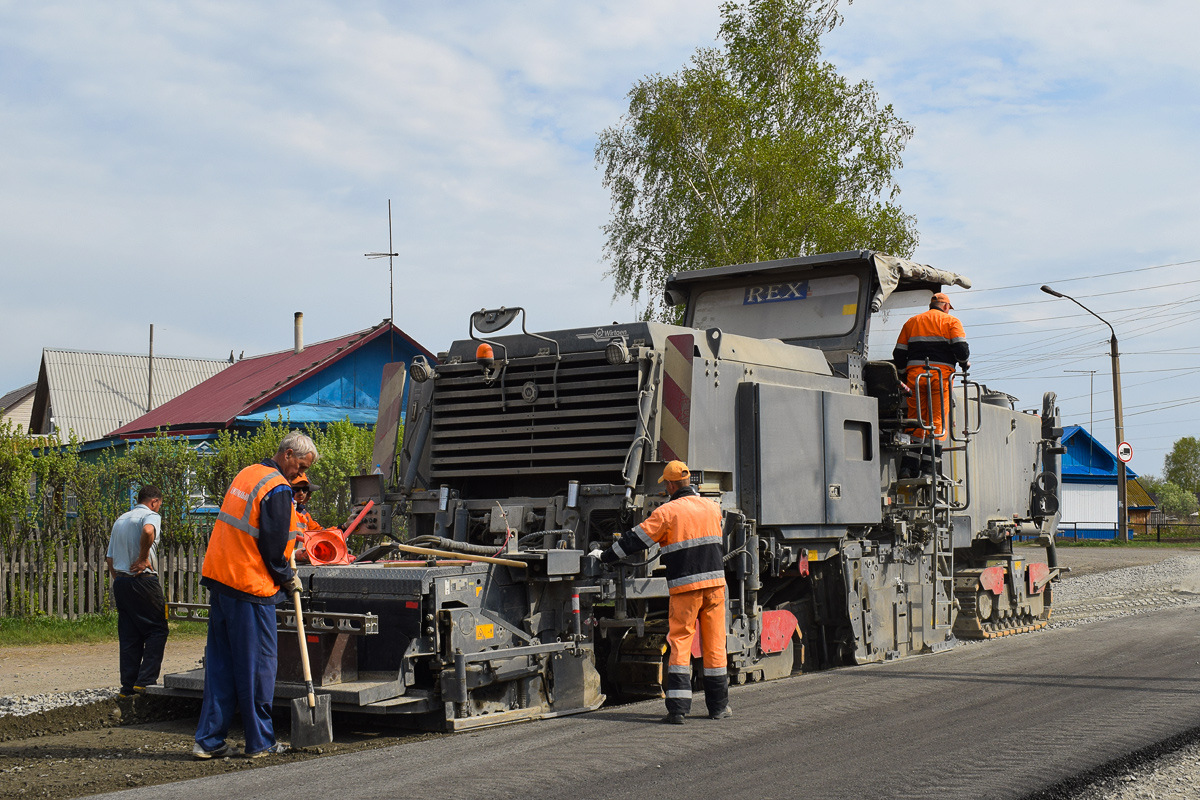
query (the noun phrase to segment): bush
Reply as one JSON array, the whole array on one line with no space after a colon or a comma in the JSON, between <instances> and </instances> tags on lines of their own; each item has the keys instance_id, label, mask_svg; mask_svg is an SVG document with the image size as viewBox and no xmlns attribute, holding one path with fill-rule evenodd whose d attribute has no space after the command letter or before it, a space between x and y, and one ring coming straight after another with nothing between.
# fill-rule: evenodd
<instances>
[{"instance_id":1,"label":"bush","mask_svg":"<svg viewBox=\"0 0 1200 800\"><path fill-rule=\"evenodd\" d=\"M213 515L193 513L200 505L219 505L238 470L273 456L281 439L293 428L280 416L246 432L222 431L201 453L190 439L159 431L156 435L132 442L125 448L83 455L75 437L65 442L57 437L34 437L8 422L0 423L0 546L7 548L20 543L50 543L107 542L114 519L131 507L139 487L152 484L163 490L163 542L185 544L207 535ZM310 510L322 524L333 526L345 520L350 510L349 476L372 471L373 429L356 427L348 419L304 429L314 440L320 456L309 475L322 489L314 493Z\"/></svg>"}]
</instances>

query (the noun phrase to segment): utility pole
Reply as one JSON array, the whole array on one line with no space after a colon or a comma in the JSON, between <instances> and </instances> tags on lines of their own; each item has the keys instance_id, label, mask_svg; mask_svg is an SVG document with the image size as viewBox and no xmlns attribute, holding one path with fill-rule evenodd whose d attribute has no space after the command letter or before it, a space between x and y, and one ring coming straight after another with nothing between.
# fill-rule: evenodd
<instances>
[{"instance_id":1,"label":"utility pole","mask_svg":"<svg viewBox=\"0 0 1200 800\"><path fill-rule=\"evenodd\" d=\"M1074 373L1089 374L1089 424L1088 429L1089 437L1089 451L1091 451L1091 443L1095 435L1094 420L1094 376L1097 370L1064 370L1065 372Z\"/></svg>"},{"instance_id":2,"label":"utility pole","mask_svg":"<svg viewBox=\"0 0 1200 800\"><path fill-rule=\"evenodd\" d=\"M1124 440L1123 419L1118 341L1115 330L1110 323L1074 298L1043 285L1041 291L1056 297L1070 300L1106 325L1110 331L1110 353L1112 368L1115 434L1116 438L1114 454ZM1118 482L1117 541L1128 542L1127 509L1127 472L1125 462L1117 458Z\"/></svg>"},{"instance_id":3,"label":"utility pole","mask_svg":"<svg viewBox=\"0 0 1200 800\"><path fill-rule=\"evenodd\" d=\"M149 336L149 349L148 372L148 391L146 409L147 413L152 410L153 404L153 370L154 348L154 326L150 323Z\"/></svg>"}]
</instances>

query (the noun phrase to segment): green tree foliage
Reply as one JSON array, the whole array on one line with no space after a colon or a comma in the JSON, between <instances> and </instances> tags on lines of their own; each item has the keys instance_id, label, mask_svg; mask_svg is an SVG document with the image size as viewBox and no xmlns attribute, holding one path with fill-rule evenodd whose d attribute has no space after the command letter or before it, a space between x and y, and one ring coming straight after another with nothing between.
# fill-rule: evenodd
<instances>
[{"instance_id":1,"label":"green tree foliage","mask_svg":"<svg viewBox=\"0 0 1200 800\"><path fill-rule=\"evenodd\" d=\"M107 541L114 519L130 508L138 489L148 484L163 490L163 541L185 543L208 533L213 515L194 512L205 503L219 505L234 476L241 469L274 455L291 426L279 417L245 433L221 432L211 444L212 454L200 455L192 441L163 433L130 443L126 448L81 457L79 443L73 439L65 443L54 437L33 437L7 423L0 423L0 546L43 541L70 543ZM349 476L370 472L374 433L345 420L307 429L321 455L309 477L323 488L313 496L311 511L323 524L334 525L345 520L350 510Z\"/></svg>"},{"instance_id":2,"label":"green tree foliage","mask_svg":"<svg viewBox=\"0 0 1200 800\"><path fill-rule=\"evenodd\" d=\"M1200 506L1194 493L1187 491L1175 483L1153 475L1140 475L1137 480L1156 500L1158 509L1170 517L1185 518L1197 510Z\"/></svg>"},{"instance_id":3,"label":"green tree foliage","mask_svg":"<svg viewBox=\"0 0 1200 800\"><path fill-rule=\"evenodd\" d=\"M279 443L292 428L278 415L275 421L265 416L261 425L248 432L220 431L211 445L213 452L202 459L197 472L197 478L206 495L215 505L219 505L233 479L241 469L275 455Z\"/></svg>"},{"instance_id":4,"label":"green tree foliage","mask_svg":"<svg viewBox=\"0 0 1200 800\"><path fill-rule=\"evenodd\" d=\"M35 510L33 489L36 464L36 440L24 433L20 426L15 426L8 421L0 421L0 544L8 545L21 540L32 524Z\"/></svg>"},{"instance_id":5,"label":"green tree foliage","mask_svg":"<svg viewBox=\"0 0 1200 800\"><path fill-rule=\"evenodd\" d=\"M910 255L918 242L914 218L900 211L893 173L902 166L901 153L913 130L887 105L880 107L874 88L866 80L851 84L821 57L820 36L840 23L835 0L745 0L721 5L720 47L699 49L686 67L674 75L645 77L629 92L629 107L620 124L602 131L594 152L613 202L604 251L617 292L645 302L646 318L672 319L674 312L659 299L667 275L686 270L859 248L875 249L902 256Z\"/></svg>"},{"instance_id":6,"label":"green tree foliage","mask_svg":"<svg viewBox=\"0 0 1200 800\"><path fill-rule=\"evenodd\" d=\"M1164 476L1166 480L1191 493L1200 492L1200 439L1193 437L1182 437L1176 441L1164 461Z\"/></svg>"},{"instance_id":7,"label":"green tree foliage","mask_svg":"<svg viewBox=\"0 0 1200 800\"><path fill-rule=\"evenodd\" d=\"M332 526L344 522L350 509L349 476L369 473L373 467L371 460L374 438L373 429L359 427L344 419L324 426L306 426L304 432L313 438L319 457L307 476L321 488L310 497L309 510L322 525ZM221 431L212 443L213 454L200 459L198 472L199 482L212 503L219 505L233 479L241 469L275 455L279 443L292 428L281 416L273 420L264 417L263 423L249 433Z\"/></svg>"},{"instance_id":8,"label":"green tree foliage","mask_svg":"<svg viewBox=\"0 0 1200 800\"><path fill-rule=\"evenodd\" d=\"M148 485L157 486L163 493L163 504L161 510L163 540L169 542L189 542L208 531L212 522L205 516L192 514L192 510L203 504L205 493L198 477L201 459L195 448L195 444L184 437L174 437L159 431L155 436L131 442L124 456L109 456L101 466L107 478L114 481L120 487L129 487L130 494L136 496L136 490ZM124 502L121 512L127 509L130 499L121 498Z\"/></svg>"},{"instance_id":9,"label":"green tree foliage","mask_svg":"<svg viewBox=\"0 0 1200 800\"><path fill-rule=\"evenodd\" d=\"M308 509L317 521L326 526L336 525L346 520L351 508L350 493L350 476L370 473L374 467L371 461L374 439L374 431L355 426L346 419L328 424L323 430L313 427L307 428L306 432L314 439L320 457L307 474L320 488L313 493Z\"/></svg>"},{"instance_id":10,"label":"green tree foliage","mask_svg":"<svg viewBox=\"0 0 1200 800\"><path fill-rule=\"evenodd\" d=\"M1197 511L1198 505L1196 495L1171 482L1164 482L1156 494L1160 510L1169 516L1177 518L1185 518Z\"/></svg>"}]
</instances>

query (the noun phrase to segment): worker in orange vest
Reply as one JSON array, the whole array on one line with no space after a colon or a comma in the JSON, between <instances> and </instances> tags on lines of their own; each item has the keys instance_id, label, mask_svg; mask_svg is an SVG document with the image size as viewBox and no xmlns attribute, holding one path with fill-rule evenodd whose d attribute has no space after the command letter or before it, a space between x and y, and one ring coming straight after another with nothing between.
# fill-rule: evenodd
<instances>
[{"instance_id":1,"label":"worker in orange vest","mask_svg":"<svg viewBox=\"0 0 1200 800\"><path fill-rule=\"evenodd\" d=\"M299 524L289 481L310 467L318 456L312 439L294 431L283 438L274 456L240 471L228 489L215 522L203 563L201 584L210 590L210 599L203 699L192 755L199 759L221 758L238 752L225 742L235 710L241 711L248 758L286 752L287 747L275 739L271 713L277 664L277 629L275 605L288 599L293 591L302 591L302 584L288 564Z\"/></svg>"},{"instance_id":2,"label":"worker in orange vest","mask_svg":"<svg viewBox=\"0 0 1200 800\"><path fill-rule=\"evenodd\" d=\"M300 525L299 530L303 532L325 529L308 513L307 504L311 498L312 491L319 487L310 483L305 472L301 472L291 483L296 510Z\"/></svg>"},{"instance_id":3,"label":"worker in orange vest","mask_svg":"<svg viewBox=\"0 0 1200 800\"><path fill-rule=\"evenodd\" d=\"M674 460L666 465L659 483L665 483L670 500L656 509L646 520L620 536L609 548L592 550L589 555L608 565L656 544L660 546L669 590L669 662L665 685L667 715L662 722L682 725L691 708L691 652L698 619L702 642L704 692L709 719L724 719L733 715L729 707L726 643L726 587L722 530L722 514L718 503L700 496L690 483L690 472L685 462Z\"/></svg>"},{"instance_id":4,"label":"worker in orange vest","mask_svg":"<svg viewBox=\"0 0 1200 800\"><path fill-rule=\"evenodd\" d=\"M922 443L928 435L933 439L933 458L940 458L941 442L945 439L951 383L956 364L961 365L964 371L969 368L969 348L961 322L948 312L953 309L947 294L939 292L932 295L929 310L908 319L902 328L893 352L893 361L910 392L907 401L907 418L920 420L931 428L918 427L909 429L915 443ZM901 477L912 477L920 471L932 473L934 464L921 462L930 455L923 450L919 460L916 454L906 455L901 467ZM928 369L929 377L919 378Z\"/></svg>"}]
</instances>

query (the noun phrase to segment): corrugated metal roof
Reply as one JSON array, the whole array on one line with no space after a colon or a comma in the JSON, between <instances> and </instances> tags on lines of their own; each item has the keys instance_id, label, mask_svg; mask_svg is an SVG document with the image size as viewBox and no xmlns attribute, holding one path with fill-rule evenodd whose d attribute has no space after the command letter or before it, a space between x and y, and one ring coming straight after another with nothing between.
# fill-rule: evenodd
<instances>
[{"instance_id":1,"label":"corrugated metal roof","mask_svg":"<svg viewBox=\"0 0 1200 800\"><path fill-rule=\"evenodd\" d=\"M33 395L36 389L37 383L35 382L9 392L0 397L0 418L15 426L19 426L28 432L33 402Z\"/></svg>"},{"instance_id":2,"label":"corrugated metal roof","mask_svg":"<svg viewBox=\"0 0 1200 800\"><path fill-rule=\"evenodd\" d=\"M1132 510L1134 509L1139 510L1152 509L1157 506L1157 502L1141 484L1137 479L1127 480L1127 486L1126 490L1127 496L1127 507Z\"/></svg>"},{"instance_id":3,"label":"corrugated metal roof","mask_svg":"<svg viewBox=\"0 0 1200 800\"><path fill-rule=\"evenodd\" d=\"M298 355L291 349L241 360L177 398L114 431L113 436L133 436L168 427L176 431L222 429L230 426L238 419L323 368L347 355L368 342L391 331L403 337L431 359L433 355L385 319L379 325L341 337L308 345Z\"/></svg>"},{"instance_id":4,"label":"corrugated metal roof","mask_svg":"<svg viewBox=\"0 0 1200 800\"><path fill-rule=\"evenodd\" d=\"M149 356L48 349L44 349L34 404L31 427L37 428L43 424L47 407L53 418L54 429L65 438L72 430L82 442L100 439L122 425L145 414L149 374ZM153 371L153 406L160 406L232 365L228 361L155 356Z\"/></svg>"},{"instance_id":5,"label":"corrugated metal roof","mask_svg":"<svg viewBox=\"0 0 1200 800\"><path fill-rule=\"evenodd\" d=\"M16 403L24 399L36 389L37 383L35 382L9 392L0 397L0 410L5 410L9 409Z\"/></svg>"}]
</instances>

